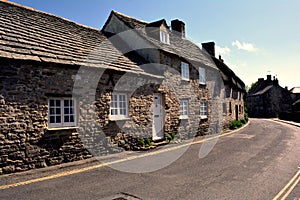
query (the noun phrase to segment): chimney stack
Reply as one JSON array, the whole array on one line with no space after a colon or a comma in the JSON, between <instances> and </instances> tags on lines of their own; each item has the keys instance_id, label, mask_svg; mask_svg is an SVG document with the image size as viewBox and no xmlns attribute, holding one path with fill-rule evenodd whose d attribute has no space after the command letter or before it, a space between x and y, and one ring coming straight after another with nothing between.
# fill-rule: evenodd
<instances>
[{"instance_id":1,"label":"chimney stack","mask_svg":"<svg viewBox=\"0 0 300 200\"><path fill-rule=\"evenodd\" d=\"M267 81L271 82L272 80L271 81L272 77L271 75L267 75Z\"/></svg>"},{"instance_id":2,"label":"chimney stack","mask_svg":"<svg viewBox=\"0 0 300 200\"><path fill-rule=\"evenodd\" d=\"M173 20L172 19L171 24L172 32L182 38L185 38L185 24L184 22L177 19Z\"/></svg>"},{"instance_id":3,"label":"chimney stack","mask_svg":"<svg viewBox=\"0 0 300 200\"><path fill-rule=\"evenodd\" d=\"M215 57L215 43L213 42L206 42L208 43L203 43L201 44L203 49L207 51L211 56Z\"/></svg>"},{"instance_id":4,"label":"chimney stack","mask_svg":"<svg viewBox=\"0 0 300 200\"><path fill-rule=\"evenodd\" d=\"M260 83L264 81L264 78L258 78L258 83Z\"/></svg>"}]
</instances>

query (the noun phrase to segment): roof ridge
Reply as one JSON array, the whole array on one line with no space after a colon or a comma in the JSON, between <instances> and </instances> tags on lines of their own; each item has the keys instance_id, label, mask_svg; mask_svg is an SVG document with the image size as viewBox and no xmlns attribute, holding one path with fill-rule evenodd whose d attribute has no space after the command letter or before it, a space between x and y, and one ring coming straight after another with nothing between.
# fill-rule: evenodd
<instances>
[{"instance_id":1,"label":"roof ridge","mask_svg":"<svg viewBox=\"0 0 300 200\"><path fill-rule=\"evenodd\" d=\"M17 3L5 0L0 0L0 3L4 3L12 5L20 8L25 9L38 13L50 16L56 18L60 20L64 20L65 21L73 24L77 26L78 26L92 30L101 32L103 30L99 29L82 24L78 23L66 18L49 13L48 13L44 11L38 10L31 7L22 5Z\"/></svg>"},{"instance_id":2,"label":"roof ridge","mask_svg":"<svg viewBox=\"0 0 300 200\"><path fill-rule=\"evenodd\" d=\"M150 22L147 22L143 20L130 16L119 12L114 10L112 10L112 12L118 15L120 15L127 18L133 19L142 23L148 24Z\"/></svg>"}]
</instances>

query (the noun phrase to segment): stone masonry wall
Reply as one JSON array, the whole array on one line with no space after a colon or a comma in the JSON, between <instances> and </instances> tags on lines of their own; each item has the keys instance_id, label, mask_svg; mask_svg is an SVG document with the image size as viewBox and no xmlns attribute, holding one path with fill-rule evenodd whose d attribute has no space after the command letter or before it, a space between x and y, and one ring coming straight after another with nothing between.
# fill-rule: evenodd
<instances>
[{"instance_id":1,"label":"stone masonry wall","mask_svg":"<svg viewBox=\"0 0 300 200\"><path fill-rule=\"evenodd\" d=\"M47 131L48 117L48 95L56 94L59 95L71 95L73 82L72 76L76 74L77 69L66 68L53 65L46 66L38 63L12 61L2 59L0 64L1 68L0 79L0 173L8 173L21 171L41 167L90 157L90 154L85 149L80 141L75 129L60 131Z\"/></svg>"},{"instance_id":2,"label":"stone masonry wall","mask_svg":"<svg viewBox=\"0 0 300 200\"><path fill-rule=\"evenodd\" d=\"M165 79L158 79L151 77L137 76L131 73L117 72L92 68L87 68L87 77L78 73L79 67L21 61L1 60L0 67L0 174L21 171L89 158L93 156L104 155L124 150L118 146L119 142L123 142L127 137L136 140L140 138L152 138L153 104L153 93L162 93L165 115L164 129L165 133L176 133L178 138L185 139L208 133L211 120L212 106L208 88L199 85L197 70L192 68L190 72L191 80L182 82L180 72L180 59L168 56L168 61L161 61L171 67L163 72ZM77 127L61 128L48 128L48 98L53 97L73 97L77 101L78 123ZM110 121L110 110L111 96L113 92L127 93L129 102L128 119ZM179 102L181 98L189 99L189 119L179 119ZM208 118L200 119L200 100L208 100ZM81 78L83 82L75 83ZM90 84L94 81L96 85Z\"/></svg>"}]
</instances>

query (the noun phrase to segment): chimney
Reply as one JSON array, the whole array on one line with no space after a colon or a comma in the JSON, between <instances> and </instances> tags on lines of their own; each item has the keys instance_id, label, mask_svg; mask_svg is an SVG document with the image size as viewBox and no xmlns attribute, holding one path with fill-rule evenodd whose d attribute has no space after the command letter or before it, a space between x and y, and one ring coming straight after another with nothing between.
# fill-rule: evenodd
<instances>
[{"instance_id":1,"label":"chimney","mask_svg":"<svg viewBox=\"0 0 300 200\"><path fill-rule=\"evenodd\" d=\"M219 59L223 64L224 61L221 56L222 55L219 55Z\"/></svg>"},{"instance_id":2,"label":"chimney","mask_svg":"<svg viewBox=\"0 0 300 200\"><path fill-rule=\"evenodd\" d=\"M203 49L207 51L211 56L215 57L215 43L213 42L206 42L208 43L203 43L201 44Z\"/></svg>"},{"instance_id":3,"label":"chimney","mask_svg":"<svg viewBox=\"0 0 300 200\"><path fill-rule=\"evenodd\" d=\"M182 38L185 38L185 24L184 22L177 19L171 21L171 26L173 33L177 35Z\"/></svg>"},{"instance_id":4,"label":"chimney","mask_svg":"<svg viewBox=\"0 0 300 200\"><path fill-rule=\"evenodd\" d=\"M260 83L264 81L264 78L258 78L258 83Z\"/></svg>"},{"instance_id":5,"label":"chimney","mask_svg":"<svg viewBox=\"0 0 300 200\"><path fill-rule=\"evenodd\" d=\"M267 81L270 81L268 82L272 81L271 78L272 80L272 76L271 75L267 75Z\"/></svg>"},{"instance_id":6,"label":"chimney","mask_svg":"<svg viewBox=\"0 0 300 200\"><path fill-rule=\"evenodd\" d=\"M274 75L273 80L273 85L279 85L279 82L277 78L276 79Z\"/></svg>"}]
</instances>

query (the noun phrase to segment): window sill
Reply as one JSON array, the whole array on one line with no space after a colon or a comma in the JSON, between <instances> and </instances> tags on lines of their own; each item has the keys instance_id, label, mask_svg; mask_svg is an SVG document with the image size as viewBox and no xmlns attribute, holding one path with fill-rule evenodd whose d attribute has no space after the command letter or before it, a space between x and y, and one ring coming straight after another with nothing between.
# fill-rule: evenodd
<instances>
[{"instance_id":1,"label":"window sill","mask_svg":"<svg viewBox=\"0 0 300 200\"><path fill-rule=\"evenodd\" d=\"M132 120L128 117L118 117L120 118L114 117L110 117L109 120L112 121L125 121Z\"/></svg>"},{"instance_id":2,"label":"window sill","mask_svg":"<svg viewBox=\"0 0 300 200\"><path fill-rule=\"evenodd\" d=\"M76 129L79 127L75 126L77 127L73 126L75 127L51 127L46 130L51 131L64 130Z\"/></svg>"},{"instance_id":3,"label":"window sill","mask_svg":"<svg viewBox=\"0 0 300 200\"><path fill-rule=\"evenodd\" d=\"M207 84L204 82L200 82L199 85L205 86Z\"/></svg>"},{"instance_id":4,"label":"window sill","mask_svg":"<svg viewBox=\"0 0 300 200\"><path fill-rule=\"evenodd\" d=\"M207 119L209 117L205 116L200 116L201 119Z\"/></svg>"},{"instance_id":5,"label":"window sill","mask_svg":"<svg viewBox=\"0 0 300 200\"><path fill-rule=\"evenodd\" d=\"M187 120L188 118L188 116L180 116L179 119L183 119Z\"/></svg>"},{"instance_id":6,"label":"window sill","mask_svg":"<svg viewBox=\"0 0 300 200\"><path fill-rule=\"evenodd\" d=\"M181 78L181 81L188 82L191 80L185 78Z\"/></svg>"}]
</instances>

